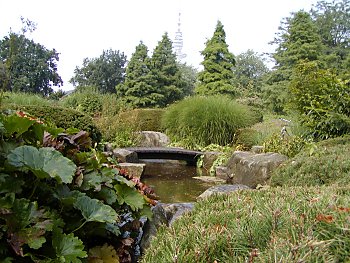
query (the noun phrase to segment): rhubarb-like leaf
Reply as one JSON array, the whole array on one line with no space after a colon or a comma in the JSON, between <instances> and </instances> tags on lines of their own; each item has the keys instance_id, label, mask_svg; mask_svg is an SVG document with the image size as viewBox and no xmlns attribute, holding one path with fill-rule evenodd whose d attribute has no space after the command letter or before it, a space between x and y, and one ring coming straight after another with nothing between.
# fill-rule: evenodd
<instances>
[{"instance_id":1,"label":"rhubarb-like leaf","mask_svg":"<svg viewBox=\"0 0 350 263\"><path fill-rule=\"evenodd\" d=\"M93 199L87 196L80 196L74 204L74 207L80 210L82 214L86 221L91 222L89 221L100 222L113 223L117 221L118 219L118 215L114 209L108 205L103 204L102 202L96 199Z\"/></svg>"},{"instance_id":2,"label":"rhubarb-like leaf","mask_svg":"<svg viewBox=\"0 0 350 263\"><path fill-rule=\"evenodd\" d=\"M73 233L67 235L63 233L60 229L56 229L53 234L52 245L55 250L57 258L57 262L73 263L77 263L82 261L78 258L83 258L87 257L87 253L84 250L84 246L82 241L77 237L75 237Z\"/></svg>"},{"instance_id":3,"label":"rhubarb-like leaf","mask_svg":"<svg viewBox=\"0 0 350 263\"><path fill-rule=\"evenodd\" d=\"M76 170L76 165L72 161L65 157L59 152L51 148L46 147L38 149L32 146L20 146L15 149L7 156L8 162L11 166L18 168L22 170L29 170L33 172L38 178L54 178L60 183L71 183L73 179L74 174Z\"/></svg>"},{"instance_id":4,"label":"rhubarb-like leaf","mask_svg":"<svg viewBox=\"0 0 350 263\"><path fill-rule=\"evenodd\" d=\"M119 184L114 186L115 189L117 193L117 198L120 205L121 205L125 203L130 206L130 208L134 211L136 211L143 208L143 206L145 203L145 201L142 195L136 190L124 184Z\"/></svg>"}]
</instances>

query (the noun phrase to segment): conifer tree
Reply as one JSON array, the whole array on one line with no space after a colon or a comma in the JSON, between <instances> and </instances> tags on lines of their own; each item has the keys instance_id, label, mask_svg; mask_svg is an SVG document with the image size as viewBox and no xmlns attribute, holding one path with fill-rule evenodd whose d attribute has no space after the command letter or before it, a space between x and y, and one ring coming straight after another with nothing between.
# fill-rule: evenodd
<instances>
[{"instance_id":1,"label":"conifer tree","mask_svg":"<svg viewBox=\"0 0 350 263\"><path fill-rule=\"evenodd\" d=\"M157 92L154 94L157 95L158 102L158 106L163 107L182 98L182 90L181 73L177 64L176 60L176 56L173 50L172 43L167 34L166 32L162 37L162 39L155 48L151 60L151 69Z\"/></svg>"},{"instance_id":2,"label":"conifer tree","mask_svg":"<svg viewBox=\"0 0 350 263\"><path fill-rule=\"evenodd\" d=\"M229 52L227 43L226 42L226 34L224 30L223 24L218 20L215 31L211 39L206 42L206 47L201 53L204 57L202 64L204 68L198 75L199 84L196 88L196 93L204 95L225 94L234 95L237 93L235 88L232 83L234 75L232 70L235 64L235 59L233 54Z\"/></svg>"},{"instance_id":3,"label":"conifer tree","mask_svg":"<svg viewBox=\"0 0 350 263\"><path fill-rule=\"evenodd\" d=\"M148 55L148 49L146 45L141 41L135 50L128 64L126 69L126 73L125 82L121 84L116 87L118 95L122 97L126 102L134 107L152 107L157 105L160 96L156 93L158 92L154 84L154 79L151 74L150 63L150 59Z\"/></svg>"}]
</instances>

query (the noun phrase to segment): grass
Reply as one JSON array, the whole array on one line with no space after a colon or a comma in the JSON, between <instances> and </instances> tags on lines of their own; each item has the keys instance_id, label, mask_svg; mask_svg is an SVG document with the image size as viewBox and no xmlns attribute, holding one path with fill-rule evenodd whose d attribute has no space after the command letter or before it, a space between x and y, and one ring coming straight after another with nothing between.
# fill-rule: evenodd
<instances>
[{"instance_id":1,"label":"grass","mask_svg":"<svg viewBox=\"0 0 350 263\"><path fill-rule=\"evenodd\" d=\"M350 206L349 187L324 186L307 188L303 187L289 188L285 187L262 190L238 191L229 195L213 196L196 204L194 211L180 218L170 227L161 227L156 237L152 240L150 248L146 251L141 262L145 263L152 262L184 262L188 263L211 262L344 262L350 260Z\"/></svg>"},{"instance_id":2,"label":"grass","mask_svg":"<svg viewBox=\"0 0 350 263\"><path fill-rule=\"evenodd\" d=\"M278 168L271 176L271 185L276 186L286 185L287 186L307 186L328 185L332 184L345 185L349 184L350 180L350 136L346 136L333 139L326 140L306 148L293 158L289 160Z\"/></svg>"},{"instance_id":3,"label":"grass","mask_svg":"<svg viewBox=\"0 0 350 263\"><path fill-rule=\"evenodd\" d=\"M183 141L190 147L200 146L204 147L211 144L227 145L233 142L235 133L238 129L249 126L258 121L258 116L247 106L239 104L231 99L223 96L217 96L205 97L198 96L188 98L170 106L164 115L163 124L167 134L175 141Z\"/></svg>"},{"instance_id":4,"label":"grass","mask_svg":"<svg viewBox=\"0 0 350 263\"><path fill-rule=\"evenodd\" d=\"M23 105L42 106L49 106L53 104L54 102L43 97L35 94L24 93L18 92L4 92L5 97L2 103L3 107L5 107L8 105Z\"/></svg>"}]
</instances>

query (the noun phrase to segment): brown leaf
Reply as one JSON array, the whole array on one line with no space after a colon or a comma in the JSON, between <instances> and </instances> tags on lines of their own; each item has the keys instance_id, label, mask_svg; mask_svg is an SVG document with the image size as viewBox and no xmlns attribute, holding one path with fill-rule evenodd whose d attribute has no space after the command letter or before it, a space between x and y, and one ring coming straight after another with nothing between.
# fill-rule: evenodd
<instances>
[{"instance_id":1,"label":"brown leaf","mask_svg":"<svg viewBox=\"0 0 350 263\"><path fill-rule=\"evenodd\" d=\"M328 215L320 214L318 216L317 214L316 220L322 222L331 223L335 220L334 219L332 215Z\"/></svg>"}]
</instances>

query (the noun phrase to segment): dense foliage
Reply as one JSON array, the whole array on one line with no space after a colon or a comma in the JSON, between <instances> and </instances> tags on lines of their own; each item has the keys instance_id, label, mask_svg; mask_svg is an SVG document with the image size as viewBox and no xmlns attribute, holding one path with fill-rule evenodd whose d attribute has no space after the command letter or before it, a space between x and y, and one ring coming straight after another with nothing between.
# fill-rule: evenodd
<instances>
[{"instance_id":1,"label":"dense foliage","mask_svg":"<svg viewBox=\"0 0 350 263\"><path fill-rule=\"evenodd\" d=\"M206 48L200 53L205 57L202 63L204 70L198 73L198 80L199 82L195 90L197 94L204 95L216 95L221 94L232 95L236 95L237 91L233 85L232 81L234 76L232 71L235 64L235 59L233 54L229 52L227 43L226 42L226 34L224 30L223 25L220 21L218 21L213 35L206 43Z\"/></svg>"},{"instance_id":2,"label":"dense foliage","mask_svg":"<svg viewBox=\"0 0 350 263\"><path fill-rule=\"evenodd\" d=\"M86 57L83 61L83 65L79 68L78 66L74 71L74 77L72 77L70 81L73 85L79 89L83 89L86 87L93 86L97 88L101 93L115 93L115 89L116 85L124 82L125 74L125 68L127 59L123 52L111 50L110 48L109 50L104 50L100 57L90 59Z\"/></svg>"},{"instance_id":3,"label":"dense foliage","mask_svg":"<svg viewBox=\"0 0 350 263\"><path fill-rule=\"evenodd\" d=\"M258 116L247 106L242 105L224 96L217 96L205 97L198 96L188 98L170 106L164 114L163 125L167 134L177 141L182 141L190 147L199 146L206 146L210 144L218 144L224 146L233 142L235 133L241 128L246 127L258 122Z\"/></svg>"},{"instance_id":4,"label":"dense foliage","mask_svg":"<svg viewBox=\"0 0 350 263\"><path fill-rule=\"evenodd\" d=\"M313 186L337 184L340 185L348 185L350 178L350 162L348 157L350 153L350 140L349 136L326 140L306 148L303 151L293 158L289 160L273 173L271 180L271 184L274 186L282 185L289 186Z\"/></svg>"},{"instance_id":5,"label":"dense foliage","mask_svg":"<svg viewBox=\"0 0 350 263\"><path fill-rule=\"evenodd\" d=\"M71 109L61 107L57 106L46 106L24 105L8 105L13 109L22 110L30 114L39 118L44 121L52 124L58 127L66 129L71 128L75 128L79 130L83 130L88 131L93 141L98 142L101 138L101 134L97 127L95 126L91 117L81 112Z\"/></svg>"},{"instance_id":6,"label":"dense foliage","mask_svg":"<svg viewBox=\"0 0 350 263\"><path fill-rule=\"evenodd\" d=\"M0 42L0 70L1 71L0 78L1 88L11 91L36 93L41 94L46 96L53 92L53 86L59 86L63 84L62 80L57 71L57 63L59 60L59 55L55 49L50 50L26 37L25 32L19 33L10 32L9 35L4 37Z\"/></svg>"},{"instance_id":7,"label":"dense foliage","mask_svg":"<svg viewBox=\"0 0 350 263\"><path fill-rule=\"evenodd\" d=\"M291 107L300 114L300 118L304 126L308 128L308 132L316 139L325 139L331 137L336 137L350 133L350 87L349 83L340 79L333 73L329 70L321 69L317 63L313 62L303 63L297 66L294 72L290 86L290 90L293 95L291 102Z\"/></svg>"},{"instance_id":8,"label":"dense foliage","mask_svg":"<svg viewBox=\"0 0 350 263\"><path fill-rule=\"evenodd\" d=\"M237 191L228 195L215 195L197 203L193 211L181 217L170 227L162 227L146 252L141 262L186 262L190 263L211 262L328 262L348 262L350 258L350 238L349 233L350 223L348 219L350 211L349 205L350 199L348 186L341 187L293 188L279 188L264 190L246 190Z\"/></svg>"},{"instance_id":9,"label":"dense foliage","mask_svg":"<svg viewBox=\"0 0 350 263\"><path fill-rule=\"evenodd\" d=\"M0 121L0 161L0 175L0 258L2 262L80 262L89 255L91 261L100 254L101 246L106 243L104 251L109 250L112 258L114 252L114 262L131 262L131 256L129 252L135 240L131 233L138 231L138 223L134 224L142 213L150 216L149 203L154 203L152 190L136 179L119 170L113 159L106 159L103 154L91 148L91 141L86 132L81 131L75 134L61 133L65 130L51 128L21 112L15 114L0 114Z\"/></svg>"}]
</instances>

